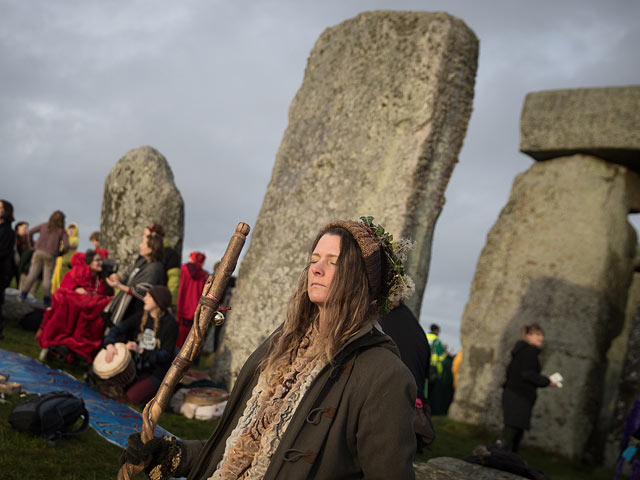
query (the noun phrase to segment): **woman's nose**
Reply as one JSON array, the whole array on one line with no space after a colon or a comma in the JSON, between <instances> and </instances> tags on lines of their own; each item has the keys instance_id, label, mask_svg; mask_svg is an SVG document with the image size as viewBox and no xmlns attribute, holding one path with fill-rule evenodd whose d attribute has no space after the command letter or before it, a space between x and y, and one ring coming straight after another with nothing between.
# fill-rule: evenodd
<instances>
[{"instance_id":1,"label":"woman's nose","mask_svg":"<svg viewBox=\"0 0 640 480\"><path fill-rule=\"evenodd\" d=\"M315 275L324 275L324 268L322 264L322 261L315 262L317 263L312 264L312 273Z\"/></svg>"}]
</instances>

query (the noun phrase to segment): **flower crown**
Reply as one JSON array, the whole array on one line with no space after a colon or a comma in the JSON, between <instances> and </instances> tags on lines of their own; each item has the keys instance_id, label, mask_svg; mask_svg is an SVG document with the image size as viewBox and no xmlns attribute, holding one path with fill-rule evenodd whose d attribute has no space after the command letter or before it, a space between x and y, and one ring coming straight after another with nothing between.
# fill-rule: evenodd
<instances>
[{"instance_id":1,"label":"flower crown","mask_svg":"<svg viewBox=\"0 0 640 480\"><path fill-rule=\"evenodd\" d=\"M415 242L407 238L402 238L397 242L393 242L393 236L389 233L379 224L374 224L374 218L370 216L359 218L376 239L381 248L381 253L385 255L387 259L389 267L384 274L383 283L385 286L376 301L379 310L381 314L387 314L391 309L393 301L403 301L410 297L415 290L415 286L414 282L405 272L403 262L406 261L408 252L415 246Z\"/></svg>"}]
</instances>

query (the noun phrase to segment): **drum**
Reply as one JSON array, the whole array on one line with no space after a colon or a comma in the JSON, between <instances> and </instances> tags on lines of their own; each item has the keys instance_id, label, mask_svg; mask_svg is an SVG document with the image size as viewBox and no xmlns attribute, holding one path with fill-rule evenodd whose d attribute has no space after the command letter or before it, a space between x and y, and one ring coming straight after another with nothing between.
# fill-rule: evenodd
<instances>
[{"instance_id":1,"label":"drum","mask_svg":"<svg viewBox=\"0 0 640 480\"><path fill-rule=\"evenodd\" d=\"M193 388L186 391L184 399L185 403L189 403L200 406L207 405L213 405L227 400L229 395L226 391L218 388L210 387L203 387L199 388Z\"/></svg>"},{"instance_id":2,"label":"drum","mask_svg":"<svg viewBox=\"0 0 640 480\"><path fill-rule=\"evenodd\" d=\"M93 371L100 379L108 380L121 386L126 387L134 381L136 376L136 371L135 364L129 350L126 348L124 343L114 343L117 352L110 363L106 363L106 349L101 349L96 356L93 363Z\"/></svg>"}]
</instances>

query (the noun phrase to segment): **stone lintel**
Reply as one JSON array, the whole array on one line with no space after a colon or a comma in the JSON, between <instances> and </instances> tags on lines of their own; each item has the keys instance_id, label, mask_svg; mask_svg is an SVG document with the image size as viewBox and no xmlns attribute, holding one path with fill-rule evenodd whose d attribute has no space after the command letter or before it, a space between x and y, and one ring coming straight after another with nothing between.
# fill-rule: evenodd
<instances>
[{"instance_id":1,"label":"stone lintel","mask_svg":"<svg viewBox=\"0 0 640 480\"><path fill-rule=\"evenodd\" d=\"M621 164L636 171L640 171L640 84L635 86L555 90L527 93L522 112L520 134L520 150L539 161L580 153L596 156L610 162Z\"/></svg>"}]
</instances>

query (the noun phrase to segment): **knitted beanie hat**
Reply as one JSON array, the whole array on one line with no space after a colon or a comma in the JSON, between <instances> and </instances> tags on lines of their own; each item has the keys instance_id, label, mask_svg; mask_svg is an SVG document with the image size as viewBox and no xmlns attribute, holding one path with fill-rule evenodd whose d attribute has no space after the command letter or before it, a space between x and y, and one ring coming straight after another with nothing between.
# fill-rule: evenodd
<instances>
[{"instance_id":1,"label":"knitted beanie hat","mask_svg":"<svg viewBox=\"0 0 640 480\"><path fill-rule=\"evenodd\" d=\"M388 283L389 269L389 263L380 243L374 233L364 223L348 220L339 220L330 223L321 229L320 235L332 228L341 228L346 230L352 235L359 247L364 261L371 295L375 298L381 295L386 295L390 286Z\"/></svg>"},{"instance_id":2,"label":"knitted beanie hat","mask_svg":"<svg viewBox=\"0 0 640 480\"><path fill-rule=\"evenodd\" d=\"M172 298L171 294L169 290L166 286L160 285L154 285L147 291L151 295L155 302L161 310L165 311L171 306Z\"/></svg>"}]
</instances>

